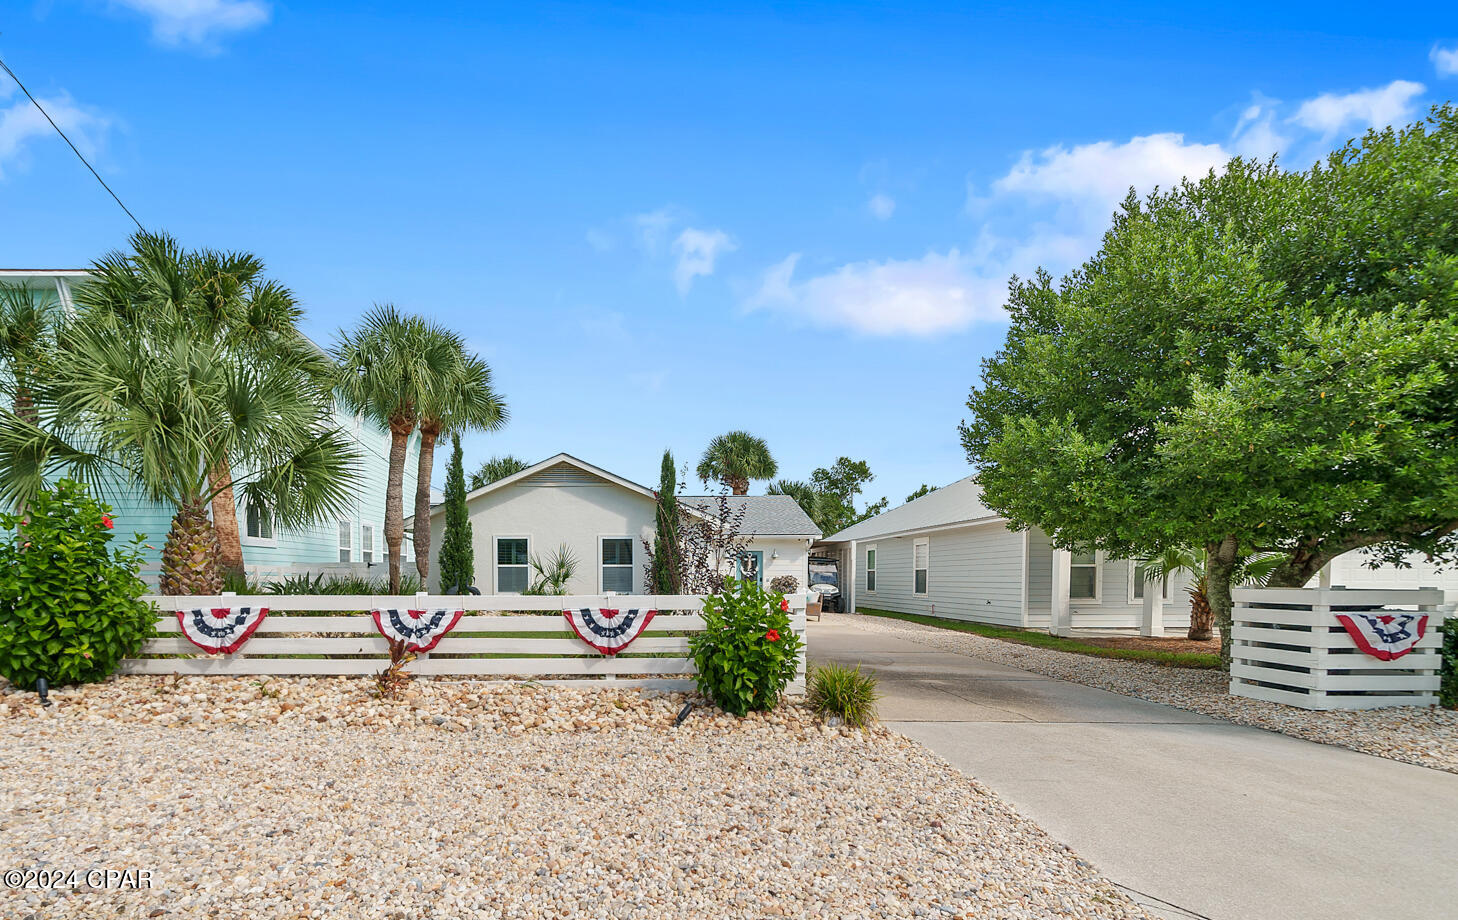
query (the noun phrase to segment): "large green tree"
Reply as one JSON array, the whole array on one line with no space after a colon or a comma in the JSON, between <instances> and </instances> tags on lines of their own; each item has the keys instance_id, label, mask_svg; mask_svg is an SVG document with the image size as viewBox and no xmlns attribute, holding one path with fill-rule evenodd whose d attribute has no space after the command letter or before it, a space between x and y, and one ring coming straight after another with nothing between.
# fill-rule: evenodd
<instances>
[{"instance_id":1,"label":"large green tree","mask_svg":"<svg viewBox=\"0 0 1458 920\"><path fill-rule=\"evenodd\" d=\"M242 488L248 501L270 509L284 525L301 525L333 516L346 505L358 457L333 425L329 393L287 361L258 362L173 323L128 324L106 309L83 305L58 334L55 359L46 376L34 382L34 417L0 409L0 499L24 504L48 481L65 475L106 493L120 480L141 489L146 498L174 506L175 514L162 554L161 590L170 594L218 594L222 587L220 549L208 506L220 489L209 473L225 460L234 464L233 486Z\"/></svg>"},{"instance_id":2,"label":"large green tree","mask_svg":"<svg viewBox=\"0 0 1458 920\"><path fill-rule=\"evenodd\" d=\"M434 369L441 379L429 389L418 406L420 438L414 519L414 544L417 570L423 582L429 577L429 556L432 536L430 528L430 489L435 445L442 433L454 435L466 430L494 430L506 424L508 412L505 402L493 388L490 367L477 356L466 351L464 341L453 333L437 330L435 334L449 336L454 357L448 365Z\"/></svg>"},{"instance_id":3,"label":"large green tree","mask_svg":"<svg viewBox=\"0 0 1458 920\"><path fill-rule=\"evenodd\" d=\"M772 479L778 472L777 464L763 439L740 429L713 438L702 455L696 471L701 480L721 482L729 487L735 495L747 495L750 481Z\"/></svg>"},{"instance_id":4,"label":"large green tree","mask_svg":"<svg viewBox=\"0 0 1458 920\"><path fill-rule=\"evenodd\" d=\"M437 391L455 377L451 372L462 355L457 338L437 324L402 312L390 304L377 305L365 314L356 330L342 333L332 351L338 366L338 391L344 403L391 433L386 487L384 522L391 593L400 591L404 531L403 480L409 441L420 420L420 407L440 398Z\"/></svg>"},{"instance_id":5,"label":"large green tree","mask_svg":"<svg viewBox=\"0 0 1458 920\"><path fill-rule=\"evenodd\" d=\"M473 532L466 503L466 494L461 445L459 435L452 433L451 438L452 448L445 481L444 531L439 551L439 582L443 593L458 593L465 591L474 584L474 561Z\"/></svg>"},{"instance_id":6,"label":"large green tree","mask_svg":"<svg viewBox=\"0 0 1458 920\"><path fill-rule=\"evenodd\" d=\"M770 494L782 494L792 496L821 531L828 535L881 513L888 505L888 500L884 497L858 511L855 506L856 497L863 491L865 484L875 478L866 462L842 456L831 466L816 468L807 481L781 479L772 483L768 490Z\"/></svg>"},{"instance_id":7,"label":"large green tree","mask_svg":"<svg viewBox=\"0 0 1458 920\"><path fill-rule=\"evenodd\" d=\"M1228 646L1231 578L1243 556L1271 551L1286 557L1270 576L1272 585L1301 585L1339 554L1362 548L1377 562L1417 551L1451 562L1458 550L1458 463L1454 406L1458 404L1458 224L1451 205L1458 195L1458 126L1452 108L1442 107L1424 124L1369 133L1305 172L1284 172L1276 164L1234 160L1221 172L1147 198L1127 198L1095 256L1056 286L1046 273L1010 285L1011 326L1004 347L983 365L982 384L972 390L961 438L983 486L983 499L1017 526L1039 526L1062 548L1100 548L1122 558L1157 554L1175 545L1204 550L1209 599Z\"/></svg>"}]
</instances>

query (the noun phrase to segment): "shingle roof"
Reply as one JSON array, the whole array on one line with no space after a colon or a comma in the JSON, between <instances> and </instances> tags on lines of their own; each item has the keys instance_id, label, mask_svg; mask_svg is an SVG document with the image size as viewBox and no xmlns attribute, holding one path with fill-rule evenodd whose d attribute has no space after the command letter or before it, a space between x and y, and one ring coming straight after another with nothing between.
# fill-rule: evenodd
<instances>
[{"instance_id":1,"label":"shingle roof","mask_svg":"<svg viewBox=\"0 0 1458 920\"><path fill-rule=\"evenodd\" d=\"M998 519L999 515L981 503L981 489L973 476L968 476L912 501L844 529L825 538L826 543L865 539L973 521Z\"/></svg>"},{"instance_id":2,"label":"shingle roof","mask_svg":"<svg viewBox=\"0 0 1458 920\"><path fill-rule=\"evenodd\" d=\"M812 537L819 538L820 531L796 501L788 495L763 495L759 496L727 496L732 511L744 510L744 517L739 531L746 535L778 535ZM699 496L682 496L680 501L709 513L717 513L718 496Z\"/></svg>"}]
</instances>

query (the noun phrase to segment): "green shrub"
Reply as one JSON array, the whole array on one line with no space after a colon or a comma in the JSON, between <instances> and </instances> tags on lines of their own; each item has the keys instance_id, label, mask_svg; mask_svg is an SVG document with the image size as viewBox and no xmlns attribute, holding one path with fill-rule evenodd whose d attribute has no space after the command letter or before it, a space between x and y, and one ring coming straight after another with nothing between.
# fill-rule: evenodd
<instances>
[{"instance_id":1,"label":"green shrub","mask_svg":"<svg viewBox=\"0 0 1458 920\"><path fill-rule=\"evenodd\" d=\"M1441 656L1441 681L1439 695L1440 706L1450 709L1458 709L1458 618L1450 618L1444 626Z\"/></svg>"},{"instance_id":2,"label":"green shrub","mask_svg":"<svg viewBox=\"0 0 1458 920\"><path fill-rule=\"evenodd\" d=\"M867 726L876 720L876 702L879 698L876 676L862 672L858 667L847 667L834 662L811 670L807 683L807 701L814 711L823 717L836 716L848 725L859 728Z\"/></svg>"},{"instance_id":3,"label":"green shrub","mask_svg":"<svg viewBox=\"0 0 1458 920\"><path fill-rule=\"evenodd\" d=\"M114 536L110 508L89 496L83 486L66 479L36 496L24 515L0 514L0 526L11 533L0 547L0 673L16 686L28 689L42 676L54 685L98 681L110 675L120 660L138 652L144 642L154 634L157 615L152 606L140 599L148 590L137 574L141 564L140 534L126 546L109 546Z\"/></svg>"},{"instance_id":4,"label":"green shrub","mask_svg":"<svg viewBox=\"0 0 1458 920\"><path fill-rule=\"evenodd\" d=\"M755 582L730 579L723 593L706 597L702 608L706 629L690 637L690 654L697 666L697 684L700 692L725 711L742 716L752 710L765 711L776 706L784 688L796 675L798 655L804 644L790 627L788 604L779 592L767 592Z\"/></svg>"},{"instance_id":5,"label":"green shrub","mask_svg":"<svg viewBox=\"0 0 1458 920\"><path fill-rule=\"evenodd\" d=\"M287 576L267 582L259 589L248 593L275 595L391 595L387 577L372 580L366 577L354 575L334 575L301 573ZM400 595L411 595L421 590L421 583L418 577L406 575L401 577Z\"/></svg>"}]
</instances>

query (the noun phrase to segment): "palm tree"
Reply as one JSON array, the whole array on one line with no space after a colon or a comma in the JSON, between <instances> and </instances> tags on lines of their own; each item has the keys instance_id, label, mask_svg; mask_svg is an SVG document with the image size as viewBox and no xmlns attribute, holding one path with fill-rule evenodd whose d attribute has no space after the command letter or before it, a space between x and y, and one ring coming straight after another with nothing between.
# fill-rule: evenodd
<instances>
[{"instance_id":1,"label":"palm tree","mask_svg":"<svg viewBox=\"0 0 1458 920\"><path fill-rule=\"evenodd\" d=\"M8 391L16 414L34 421L34 384L43 375L54 350L57 328L62 318L59 300L54 291L33 289L28 284L0 286L0 366L9 376L0 378L0 382Z\"/></svg>"},{"instance_id":2,"label":"palm tree","mask_svg":"<svg viewBox=\"0 0 1458 920\"><path fill-rule=\"evenodd\" d=\"M414 544L417 571L423 583L428 579L431 541L430 499L434 447L441 434L458 434L468 429L496 430L508 420L508 408L492 387L490 367L476 355L466 353L463 341L453 333L444 333L453 339L456 356L450 367L437 369L443 378L418 405L420 440L414 522Z\"/></svg>"},{"instance_id":3,"label":"palm tree","mask_svg":"<svg viewBox=\"0 0 1458 920\"><path fill-rule=\"evenodd\" d=\"M728 485L734 495L747 495L750 480L774 478L778 468L764 440L744 431L735 430L716 437L710 442L697 467L697 474L704 481L718 481Z\"/></svg>"},{"instance_id":4,"label":"palm tree","mask_svg":"<svg viewBox=\"0 0 1458 920\"><path fill-rule=\"evenodd\" d=\"M1163 584L1169 579L1183 572L1191 575L1192 583L1184 589L1191 599L1190 626L1186 637L1193 641L1205 641L1213 638L1214 614L1207 593L1206 555L1204 550L1175 546L1155 555L1141 558L1136 563L1136 572L1141 570L1146 584ZM1240 559L1232 576L1232 583L1250 586L1264 585L1274 570L1285 557L1280 554L1258 554Z\"/></svg>"},{"instance_id":5,"label":"palm tree","mask_svg":"<svg viewBox=\"0 0 1458 920\"><path fill-rule=\"evenodd\" d=\"M282 524L297 526L332 516L347 503L357 456L332 424L328 395L286 361L256 362L173 324L124 324L107 309L86 308L59 333L56 358L45 378L35 383L35 418L0 409L0 499L27 502L50 477L65 474L103 492L113 489L118 474L138 486L149 500L168 503L176 509L162 555L161 589L168 594L218 594L222 589L218 537L207 508L219 490L209 473L225 460L250 472L233 480L252 502L269 509Z\"/></svg>"},{"instance_id":6,"label":"palm tree","mask_svg":"<svg viewBox=\"0 0 1458 920\"><path fill-rule=\"evenodd\" d=\"M514 474L530 466L531 464L512 455L508 455L500 457L493 457L482 463L470 477L470 488L474 490Z\"/></svg>"},{"instance_id":7,"label":"palm tree","mask_svg":"<svg viewBox=\"0 0 1458 920\"><path fill-rule=\"evenodd\" d=\"M343 332L332 351L338 366L338 390L342 403L389 431L391 438L384 516L391 592L399 592L403 538L403 479L408 441L419 423L421 407L439 399L437 392L451 377L451 369L457 365L462 351L457 337L444 328L416 316L403 314L389 303L372 307L354 332Z\"/></svg>"},{"instance_id":8,"label":"palm tree","mask_svg":"<svg viewBox=\"0 0 1458 920\"><path fill-rule=\"evenodd\" d=\"M134 328L159 324L184 330L194 340L208 340L236 355L255 362L283 361L313 380L321 393L328 393L332 366L325 355L297 329L303 312L289 289L263 278L264 263L252 253L184 250L171 235L141 231L130 237L132 253L112 252L95 263L92 281L78 289L77 301L81 306L110 315L120 326ZM244 562L232 476L233 457L222 456L210 471L212 519L220 542L223 571L242 574Z\"/></svg>"}]
</instances>

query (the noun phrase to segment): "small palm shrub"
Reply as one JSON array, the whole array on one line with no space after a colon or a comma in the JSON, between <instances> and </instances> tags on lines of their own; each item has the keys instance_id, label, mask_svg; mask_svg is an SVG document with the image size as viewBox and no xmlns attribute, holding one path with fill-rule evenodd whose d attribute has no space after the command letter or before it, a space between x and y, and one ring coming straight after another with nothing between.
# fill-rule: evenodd
<instances>
[{"instance_id":1,"label":"small palm shrub","mask_svg":"<svg viewBox=\"0 0 1458 920\"><path fill-rule=\"evenodd\" d=\"M814 711L823 717L836 716L848 725L859 728L867 726L876 720L876 702L879 698L876 676L862 672L859 668L831 663L813 668L807 680L807 701Z\"/></svg>"},{"instance_id":2,"label":"small palm shrub","mask_svg":"<svg viewBox=\"0 0 1458 920\"><path fill-rule=\"evenodd\" d=\"M387 577L372 579L355 575L333 575L300 573L269 581L259 589L248 592L273 595L392 595ZM417 577L405 575L401 577L399 594L404 595L414 594L421 590L421 582Z\"/></svg>"},{"instance_id":3,"label":"small palm shrub","mask_svg":"<svg viewBox=\"0 0 1458 920\"><path fill-rule=\"evenodd\" d=\"M155 632L156 614L152 606L140 599L148 590L138 576L141 560L139 535L124 546L111 546L114 536L110 508L90 496L82 484L63 479L34 497L24 515L0 514L0 526L11 533L0 546L0 673L17 687L30 689L40 677L55 685L98 681L110 675L122 659L135 654Z\"/></svg>"},{"instance_id":4,"label":"small palm shrub","mask_svg":"<svg viewBox=\"0 0 1458 920\"><path fill-rule=\"evenodd\" d=\"M696 682L701 693L726 711L742 717L750 711L768 711L776 706L786 685L795 677L802 642L790 627L788 603L779 592L768 592L756 582L730 579L722 593L705 597L703 605L704 631L693 635L689 640L690 654L697 668Z\"/></svg>"}]
</instances>

